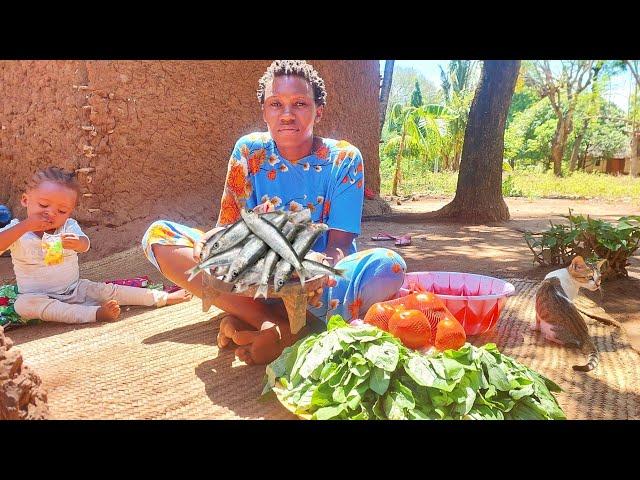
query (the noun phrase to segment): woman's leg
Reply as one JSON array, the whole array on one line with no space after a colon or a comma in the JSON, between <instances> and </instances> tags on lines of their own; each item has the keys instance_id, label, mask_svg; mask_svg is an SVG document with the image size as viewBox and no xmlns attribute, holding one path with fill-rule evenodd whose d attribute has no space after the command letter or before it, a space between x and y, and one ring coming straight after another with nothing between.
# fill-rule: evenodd
<instances>
[{"instance_id":1,"label":"woman's leg","mask_svg":"<svg viewBox=\"0 0 640 480\"><path fill-rule=\"evenodd\" d=\"M198 297L202 297L200 274L191 281L187 282L188 275L184 272L196 265L193 255L193 246L203 235L202 231L173 222L160 220L152 223L145 233L141 241L144 253L150 262L168 279L174 283L190 291Z\"/></svg>"},{"instance_id":2,"label":"woman's leg","mask_svg":"<svg viewBox=\"0 0 640 480\"><path fill-rule=\"evenodd\" d=\"M174 283L188 290L201 299L203 295L201 273L194 277L191 281L187 281L189 275L185 272L196 265L193 255L193 246L204 232L172 222L164 221L157 221L152 224L143 237L142 244L146 256L160 271L167 278ZM275 305L267 304L259 300L232 294L221 294L216 297L214 305L230 314L230 322L235 318L259 330L264 322L280 323L283 319L282 310ZM243 330L243 326L238 324L236 330Z\"/></svg>"},{"instance_id":3,"label":"woman's leg","mask_svg":"<svg viewBox=\"0 0 640 480\"><path fill-rule=\"evenodd\" d=\"M407 265L400 255L391 250L383 248L375 248L356 253L346 257L336 264L335 268L344 270L344 276L336 278L337 285L327 288L323 294L323 305L319 307L310 307L308 311L325 322L333 315L339 314L347 321L363 317L372 304L390 299L397 293L403 283ZM247 332L243 334L238 343L246 343L246 347L240 347L237 351L238 357L247 363L268 363L276 359L285 347L289 346L307 333L308 327L295 336L290 334L288 319L278 324L282 333L280 340L273 328L267 328L258 332Z\"/></svg>"},{"instance_id":4,"label":"woman's leg","mask_svg":"<svg viewBox=\"0 0 640 480\"><path fill-rule=\"evenodd\" d=\"M371 305L377 302L389 300L394 297L402 285L407 267L403 258L397 253L392 250L384 248L374 248L361 251L344 258L336 264L335 268L344 270L344 277L336 277L337 285L326 289L323 295L323 305L317 308L311 308L312 313L326 322L332 315L341 315L347 322L354 319L363 317Z\"/></svg>"}]
</instances>

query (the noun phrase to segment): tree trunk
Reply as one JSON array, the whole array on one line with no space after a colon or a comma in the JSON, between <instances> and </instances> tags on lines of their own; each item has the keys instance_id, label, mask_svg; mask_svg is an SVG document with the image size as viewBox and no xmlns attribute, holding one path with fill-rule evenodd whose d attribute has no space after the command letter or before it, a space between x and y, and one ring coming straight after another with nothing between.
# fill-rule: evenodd
<instances>
[{"instance_id":1,"label":"tree trunk","mask_svg":"<svg viewBox=\"0 0 640 480\"><path fill-rule=\"evenodd\" d=\"M566 143L566 135L565 118L559 118L557 124L556 130L552 141L551 154L551 159L553 166L555 175L561 177L562 173L561 167L562 163L562 159Z\"/></svg>"},{"instance_id":2,"label":"tree trunk","mask_svg":"<svg viewBox=\"0 0 640 480\"><path fill-rule=\"evenodd\" d=\"M581 167L582 171L586 171L586 160L589 150L590 146L591 146L589 142L587 142L581 156L580 157L579 166L579 170Z\"/></svg>"},{"instance_id":3,"label":"tree trunk","mask_svg":"<svg viewBox=\"0 0 640 480\"><path fill-rule=\"evenodd\" d=\"M380 124L379 133L381 137L382 131L385 120L389 96L392 83L394 64L395 60L386 60L385 63L384 74L380 92Z\"/></svg>"},{"instance_id":4,"label":"tree trunk","mask_svg":"<svg viewBox=\"0 0 640 480\"><path fill-rule=\"evenodd\" d=\"M581 155L579 155L577 169L580 170L585 171L586 165L586 151Z\"/></svg>"},{"instance_id":5,"label":"tree trunk","mask_svg":"<svg viewBox=\"0 0 640 480\"><path fill-rule=\"evenodd\" d=\"M504 145L504 135L507 116L511 102L521 61L500 61L488 60L484 62L480 80L470 110L464 140L456 193L453 201L437 211L424 214L404 214L385 217L388 221L417 222L442 218L469 223L479 223L509 220L509 212L501 192Z\"/></svg>"},{"instance_id":6,"label":"tree trunk","mask_svg":"<svg viewBox=\"0 0 640 480\"><path fill-rule=\"evenodd\" d=\"M629 175L632 177L637 177L639 173L638 156L638 147L640 132L634 129L632 133L631 148L630 164L630 168Z\"/></svg>"},{"instance_id":7,"label":"tree trunk","mask_svg":"<svg viewBox=\"0 0 640 480\"><path fill-rule=\"evenodd\" d=\"M456 171L458 171L460 167L461 157L461 151L457 149L456 150L454 156L453 166L453 170Z\"/></svg>"},{"instance_id":8,"label":"tree trunk","mask_svg":"<svg viewBox=\"0 0 640 480\"><path fill-rule=\"evenodd\" d=\"M401 165L402 153L404 145L406 130L403 125L403 130L400 144L396 161L396 169L394 177L393 185L392 190L392 195L397 196L398 194L398 187L400 183L401 179Z\"/></svg>"},{"instance_id":9,"label":"tree trunk","mask_svg":"<svg viewBox=\"0 0 640 480\"><path fill-rule=\"evenodd\" d=\"M442 171L447 170L447 169L449 162L449 157L446 153L445 155L444 153L441 165L441 169Z\"/></svg>"},{"instance_id":10,"label":"tree trunk","mask_svg":"<svg viewBox=\"0 0 640 480\"><path fill-rule=\"evenodd\" d=\"M576 168L578 161L578 157L580 146L585 135L586 129L588 126L588 121L585 120L583 127L584 127L582 131L576 138L573 146L572 153L570 159L570 171L573 172Z\"/></svg>"}]
</instances>

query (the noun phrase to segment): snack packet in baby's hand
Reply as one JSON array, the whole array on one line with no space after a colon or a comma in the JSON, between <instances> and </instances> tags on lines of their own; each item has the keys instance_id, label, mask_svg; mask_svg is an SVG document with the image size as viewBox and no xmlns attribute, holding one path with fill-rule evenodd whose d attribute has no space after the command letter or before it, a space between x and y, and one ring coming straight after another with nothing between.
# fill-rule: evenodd
<instances>
[{"instance_id":1,"label":"snack packet in baby's hand","mask_svg":"<svg viewBox=\"0 0 640 480\"><path fill-rule=\"evenodd\" d=\"M60 264L63 259L63 254L62 239L60 234L50 234L44 233L42 239L42 247L44 255L44 263L49 266Z\"/></svg>"}]
</instances>

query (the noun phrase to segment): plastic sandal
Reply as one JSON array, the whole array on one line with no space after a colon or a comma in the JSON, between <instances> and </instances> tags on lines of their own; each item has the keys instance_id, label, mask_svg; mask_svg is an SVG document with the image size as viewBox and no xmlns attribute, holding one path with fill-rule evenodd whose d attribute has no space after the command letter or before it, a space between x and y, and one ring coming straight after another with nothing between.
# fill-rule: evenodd
<instances>
[{"instance_id":1,"label":"plastic sandal","mask_svg":"<svg viewBox=\"0 0 640 480\"><path fill-rule=\"evenodd\" d=\"M411 245L411 238L408 234L403 236L399 237L395 240L395 245L398 246L407 246Z\"/></svg>"},{"instance_id":2,"label":"plastic sandal","mask_svg":"<svg viewBox=\"0 0 640 480\"><path fill-rule=\"evenodd\" d=\"M393 240L397 241L398 237L393 236L388 233L383 232L379 232L378 235L371 237L371 240L376 241L382 241Z\"/></svg>"},{"instance_id":3,"label":"plastic sandal","mask_svg":"<svg viewBox=\"0 0 640 480\"><path fill-rule=\"evenodd\" d=\"M373 191L367 187L365 187L364 192L364 194L365 198L370 199L374 199L375 197L375 195Z\"/></svg>"}]
</instances>

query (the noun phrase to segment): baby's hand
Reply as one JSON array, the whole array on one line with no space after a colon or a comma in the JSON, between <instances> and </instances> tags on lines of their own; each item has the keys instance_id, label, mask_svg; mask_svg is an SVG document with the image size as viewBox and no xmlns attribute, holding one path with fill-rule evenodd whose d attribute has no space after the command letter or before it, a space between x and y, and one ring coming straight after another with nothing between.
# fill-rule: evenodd
<instances>
[{"instance_id":1,"label":"baby's hand","mask_svg":"<svg viewBox=\"0 0 640 480\"><path fill-rule=\"evenodd\" d=\"M83 244L81 239L79 235L72 233L62 233L61 236L62 241L62 245L64 249L70 249L76 251L84 251L85 246Z\"/></svg>"},{"instance_id":2,"label":"baby's hand","mask_svg":"<svg viewBox=\"0 0 640 480\"><path fill-rule=\"evenodd\" d=\"M47 216L42 213L38 213L30 216L21 222L25 227L28 231L35 232L39 232L49 230L53 228L52 222L48 218Z\"/></svg>"}]
</instances>

